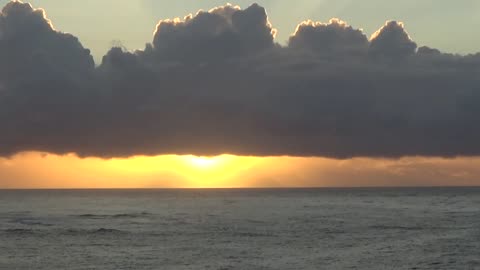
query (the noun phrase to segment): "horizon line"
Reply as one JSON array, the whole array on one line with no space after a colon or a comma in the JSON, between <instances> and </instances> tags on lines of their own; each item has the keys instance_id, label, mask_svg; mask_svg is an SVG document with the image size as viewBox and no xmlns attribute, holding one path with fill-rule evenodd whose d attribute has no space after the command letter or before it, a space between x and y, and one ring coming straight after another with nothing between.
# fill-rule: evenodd
<instances>
[{"instance_id":1,"label":"horizon line","mask_svg":"<svg viewBox=\"0 0 480 270\"><path fill-rule=\"evenodd\" d=\"M122 191L149 190L153 191L158 190L176 190L180 191L185 190L185 191L192 190L289 190L323 189L409 189L416 188L420 189L437 188L480 188L480 185L434 185L430 186L426 185L420 185L418 186L336 186L314 187L217 187L219 188L214 187L202 188L188 187L168 188L170 187L158 188L0 188L0 191L94 191L96 190L113 191L117 190Z\"/></svg>"}]
</instances>

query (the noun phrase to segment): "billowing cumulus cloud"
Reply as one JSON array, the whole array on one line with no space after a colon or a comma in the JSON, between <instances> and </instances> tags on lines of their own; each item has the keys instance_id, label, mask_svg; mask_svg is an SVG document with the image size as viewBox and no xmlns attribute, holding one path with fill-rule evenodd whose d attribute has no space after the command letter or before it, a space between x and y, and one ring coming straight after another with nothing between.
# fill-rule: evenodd
<instances>
[{"instance_id":1,"label":"billowing cumulus cloud","mask_svg":"<svg viewBox=\"0 0 480 270\"><path fill-rule=\"evenodd\" d=\"M315 52L327 55L339 55L363 54L367 51L369 44L366 36L360 29L355 29L347 24L347 23L338 19L332 19L326 24L319 22L307 21L299 24L295 32L291 37L289 41L289 47L294 48L309 49Z\"/></svg>"},{"instance_id":2,"label":"billowing cumulus cloud","mask_svg":"<svg viewBox=\"0 0 480 270\"><path fill-rule=\"evenodd\" d=\"M242 11L238 6L227 5L215 8L207 12L203 11L198 12L195 16L190 15L181 20L180 19L160 21L154 34L153 45L152 50L161 58L170 60L191 61L221 59L257 52L268 49L274 46L274 35L275 31L269 23L265 9L255 4Z\"/></svg>"},{"instance_id":3,"label":"billowing cumulus cloud","mask_svg":"<svg viewBox=\"0 0 480 270\"><path fill-rule=\"evenodd\" d=\"M407 32L405 31L403 23L394 21L388 21L383 27L373 34L371 38L370 49L370 53L375 56L393 58L403 58L407 56L415 54L417 44L413 42Z\"/></svg>"},{"instance_id":4,"label":"billowing cumulus cloud","mask_svg":"<svg viewBox=\"0 0 480 270\"><path fill-rule=\"evenodd\" d=\"M113 47L96 68L89 53L73 35L56 31L41 10L19 2L11 2L2 10L0 27L0 155L6 156L23 151L42 151L56 153L75 153L81 156L120 157L135 155L179 154L215 155L223 153L264 156L277 155L334 157L475 156L480 155L480 129L477 124L480 119L480 56L447 54L426 46L418 48L400 22L388 22L368 40L362 32L337 19L327 23L303 22L291 37L287 47L274 43L274 32L264 9L256 4L244 9L229 5L188 16L181 20L164 20L158 24L152 41L141 51L129 52Z\"/></svg>"},{"instance_id":5,"label":"billowing cumulus cloud","mask_svg":"<svg viewBox=\"0 0 480 270\"><path fill-rule=\"evenodd\" d=\"M88 49L84 49L76 37L70 34L62 33L55 31L50 21L45 16L43 9L33 9L31 5L15 1L9 3L4 7L0 16L0 41L2 57L1 66L2 70L1 76L6 78L7 74L10 80L12 75L17 79L21 72L25 72L30 68L35 68L43 64L44 73L51 72L58 72L83 73L88 72L94 67L92 58ZM29 79L31 76L22 76L21 80ZM43 77L41 73L37 77Z\"/></svg>"},{"instance_id":6,"label":"billowing cumulus cloud","mask_svg":"<svg viewBox=\"0 0 480 270\"><path fill-rule=\"evenodd\" d=\"M56 31L41 9L34 9L28 4L15 1L8 3L3 9L0 15L0 84L2 88L0 95L0 125L2 135L0 135L0 152L6 153L26 148L50 150L52 146L64 145L73 134L81 134L83 127L74 124L81 118L86 106L96 96L90 90L88 83L94 75L94 63L89 50L83 48L77 38L72 35Z\"/></svg>"}]
</instances>

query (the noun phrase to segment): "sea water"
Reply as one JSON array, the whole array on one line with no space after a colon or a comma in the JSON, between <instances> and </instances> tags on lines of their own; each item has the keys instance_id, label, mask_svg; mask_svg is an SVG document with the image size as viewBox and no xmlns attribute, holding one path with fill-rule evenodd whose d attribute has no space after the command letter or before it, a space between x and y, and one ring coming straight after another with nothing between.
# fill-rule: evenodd
<instances>
[{"instance_id":1,"label":"sea water","mask_svg":"<svg viewBox=\"0 0 480 270\"><path fill-rule=\"evenodd\" d=\"M277 269L480 269L480 188L375 188L371 189L264 189L178 190L48 190L0 191L0 270L32 269L165 269L169 270L202 269L228 270Z\"/></svg>"}]
</instances>

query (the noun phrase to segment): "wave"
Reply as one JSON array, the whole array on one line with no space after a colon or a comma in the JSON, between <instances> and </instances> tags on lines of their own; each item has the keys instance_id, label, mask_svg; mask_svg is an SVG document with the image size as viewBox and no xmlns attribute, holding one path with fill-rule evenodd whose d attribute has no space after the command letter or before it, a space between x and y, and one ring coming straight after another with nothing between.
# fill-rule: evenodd
<instances>
[{"instance_id":1,"label":"wave","mask_svg":"<svg viewBox=\"0 0 480 270\"><path fill-rule=\"evenodd\" d=\"M120 230L108 228L99 228L101 229L91 230L90 229L89 233L94 234L124 234L128 233L128 232Z\"/></svg>"},{"instance_id":2,"label":"wave","mask_svg":"<svg viewBox=\"0 0 480 270\"><path fill-rule=\"evenodd\" d=\"M128 234L129 232L127 231L110 228L100 228L98 229L88 229L90 230L84 229L69 229L64 232L64 234L71 235L113 235Z\"/></svg>"},{"instance_id":3,"label":"wave","mask_svg":"<svg viewBox=\"0 0 480 270\"><path fill-rule=\"evenodd\" d=\"M100 214L87 214L73 215L73 216L78 218L93 219L110 219L133 218L138 218L151 216L152 214L148 212L141 212L139 213L123 213L110 215Z\"/></svg>"},{"instance_id":4,"label":"wave","mask_svg":"<svg viewBox=\"0 0 480 270\"><path fill-rule=\"evenodd\" d=\"M53 226L53 224L49 223L42 222L42 221L31 218L17 218L19 219L15 219L11 220L11 223L15 223L23 225L32 226Z\"/></svg>"},{"instance_id":5,"label":"wave","mask_svg":"<svg viewBox=\"0 0 480 270\"><path fill-rule=\"evenodd\" d=\"M5 233L10 234L20 235L29 234L34 234L35 231L31 229L24 229L16 228L14 229L8 229L4 230Z\"/></svg>"},{"instance_id":6,"label":"wave","mask_svg":"<svg viewBox=\"0 0 480 270\"><path fill-rule=\"evenodd\" d=\"M44 229L36 229L14 228L6 229L3 232L8 235L16 236L23 235L32 235L36 234L47 235L49 234L54 235L80 236L96 235L98 236L103 235L124 235L130 233L127 231L110 228L88 229L52 229L48 230Z\"/></svg>"},{"instance_id":7,"label":"wave","mask_svg":"<svg viewBox=\"0 0 480 270\"><path fill-rule=\"evenodd\" d=\"M371 228L381 230L419 230L432 229L436 229L434 228L427 228L419 226L397 226L379 225L373 225L375 226L370 226Z\"/></svg>"}]
</instances>

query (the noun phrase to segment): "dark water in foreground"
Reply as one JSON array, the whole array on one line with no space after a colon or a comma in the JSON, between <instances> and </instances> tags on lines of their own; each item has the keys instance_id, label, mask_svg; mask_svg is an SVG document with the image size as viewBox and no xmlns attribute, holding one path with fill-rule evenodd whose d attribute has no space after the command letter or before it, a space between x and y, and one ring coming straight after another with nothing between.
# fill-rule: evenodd
<instances>
[{"instance_id":1,"label":"dark water in foreground","mask_svg":"<svg viewBox=\"0 0 480 270\"><path fill-rule=\"evenodd\" d=\"M422 188L418 189L296 189L274 190L119 190L61 191L0 191L0 269L176 269L213 269L217 270L238 269L244 270L257 269L480 269L480 188Z\"/></svg>"}]
</instances>

